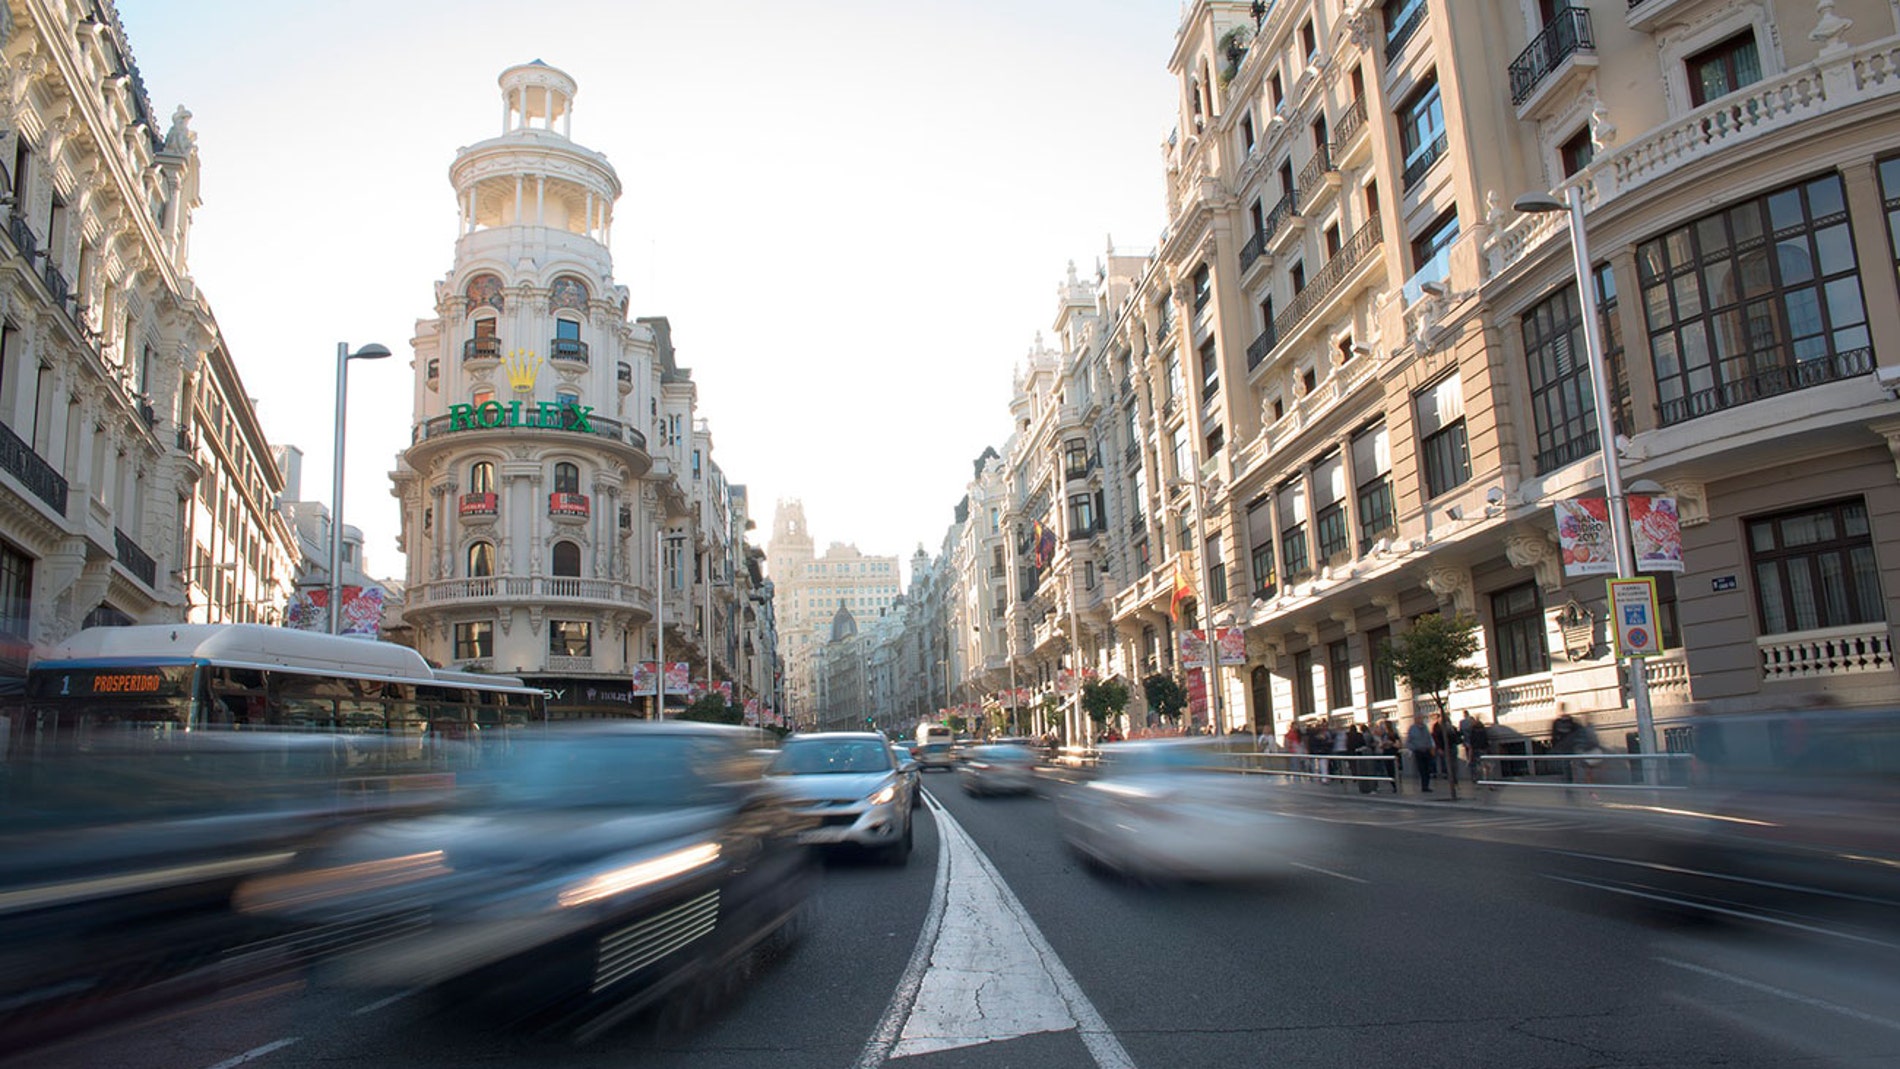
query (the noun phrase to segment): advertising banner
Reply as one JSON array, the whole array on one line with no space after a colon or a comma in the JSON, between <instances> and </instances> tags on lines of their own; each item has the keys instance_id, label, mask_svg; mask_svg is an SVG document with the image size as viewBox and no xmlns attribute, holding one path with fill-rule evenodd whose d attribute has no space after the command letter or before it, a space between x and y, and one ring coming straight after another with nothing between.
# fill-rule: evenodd
<instances>
[{"instance_id":1,"label":"advertising banner","mask_svg":"<svg viewBox=\"0 0 1900 1069\"><path fill-rule=\"evenodd\" d=\"M1182 666L1190 668L1203 667L1208 664L1208 652L1204 631L1190 629L1178 632L1177 637L1179 656Z\"/></svg>"},{"instance_id":2,"label":"advertising banner","mask_svg":"<svg viewBox=\"0 0 1900 1069\"><path fill-rule=\"evenodd\" d=\"M1247 660L1245 633L1242 628L1217 628L1217 644L1219 664L1223 666L1244 666Z\"/></svg>"},{"instance_id":3,"label":"advertising banner","mask_svg":"<svg viewBox=\"0 0 1900 1069\"><path fill-rule=\"evenodd\" d=\"M1627 498L1636 568L1640 572L1684 572L1680 522L1675 498L1669 497L1654 497L1633 495Z\"/></svg>"},{"instance_id":4,"label":"advertising banner","mask_svg":"<svg viewBox=\"0 0 1900 1069\"><path fill-rule=\"evenodd\" d=\"M1205 724L1208 719L1209 704L1205 670L1199 667L1187 669L1188 715L1192 724Z\"/></svg>"},{"instance_id":5,"label":"advertising banner","mask_svg":"<svg viewBox=\"0 0 1900 1069\"><path fill-rule=\"evenodd\" d=\"M1070 669L1058 669L1056 676L1056 686L1058 693L1065 695L1074 694L1076 686L1075 674Z\"/></svg>"},{"instance_id":6,"label":"advertising banner","mask_svg":"<svg viewBox=\"0 0 1900 1069\"><path fill-rule=\"evenodd\" d=\"M633 664L631 678L632 691L635 695L650 697L657 693L657 683L656 662L642 661Z\"/></svg>"},{"instance_id":7,"label":"advertising banner","mask_svg":"<svg viewBox=\"0 0 1900 1069\"><path fill-rule=\"evenodd\" d=\"M1613 575L1617 572L1607 500L1603 498L1581 498L1556 501L1554 509L1565 578L1595 575Z\"/></svg>"},{"instance_id":8,"label":"advertising banner","mask_svg":"<svg viewBox=\"0 0 1900 1069\"><path fill-rule=\"evenodd\" d=\"M384 591L378 587L345 586L340 588L343 606L339 633L359 637L378 638L383 611ZM320 632L328 631L329 590L323 586L298 589L291 597L286 610L285 625L293 629Z\"/></svg>"}]
</instances>

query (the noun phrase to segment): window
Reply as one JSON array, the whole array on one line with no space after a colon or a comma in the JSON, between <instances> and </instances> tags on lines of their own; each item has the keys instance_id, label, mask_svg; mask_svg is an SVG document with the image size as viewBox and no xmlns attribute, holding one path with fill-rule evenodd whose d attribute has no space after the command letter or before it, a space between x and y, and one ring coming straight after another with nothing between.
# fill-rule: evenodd
<instances>
[{"instance_id":1,"label":"window","mask_svg":"<svg viewBox=\"0 0 1900 1069\"><path fill-rule=\"evenodd\" d=\"M484 659L492 657L492 646L493 626L492 622L464 622L455 624L455 660Z\"/></svg>"},{"instance_id":2,"label":"window","mask_svg":"<svg viewBox=\"0 0 1900 1069\"><path fill-rule=\"evenodd\" d=\"M1290 202L1296 195L1296 188L1293 168L1289 157L1283 160L1279 168L1280 187L1285 198ZM1293 205L1286 206L1290 209Z\"/></svg>"},{"instance_id":3,"label":"window","mask_svg":"<svg viewBox=\"0 0 1900 1069\"><path fill-rule=\"evenodd\" d=\"M1328 644L1327 678L1331 710L1348 709L1352 706L1351 661L1349 643L1344 639Z\"/></svg>"},{"instance_id":4,"label":"window","mask_svg":"<svg viewBox=\"0 0 1900 1069\"><path fill-rule=\"evenodd\" d=\"M1297 296L1306 287L1306 272L1302 261L1294 261L1289 270L1289 278L1293 293Z\"/></svg>"},{"instance_id":5,"label":"window","mask_svg":"<svg viewBox=\"0 0 1900 1069\"><path fill-rule=\"evenodd\" d=\"M1214 338L1210 337L1200 348L1199 355L1201 382L1201 398L1204 404L1212 399L1219 393L1219 370L1217 348Z\"/></svg>"},{"instance_id":6,"label":"window","mask_svg":"<svg viewBox=\"0 0 1900 1069\"><path fill-rule=\"evenodd\" d=\"M1313 464L1311 481L1315 514L1315 531L1320 561L1329 563L1343 555L1349 555L1351 545L1345 506L1345 475L1342 455L1336 451Z\"/></svg>"},{"instance_id":7,"label":"window","mask_svg":"<svg viewBox=\"0 0 1900 1069\"><path fill-rule=\"evenodd\" d=\"M1065 442L1065 472L1070 477L1079 477L1086 473L1088 462L1088 447L1085 439L1073 439Z\"/></svg>"},{"instance_id":8,"label":"window","mask_svg":"<svg viewBox=\"0 0 1900 1069\"><path fill-rule=\"evenodd\" d=\"M1445 126L1439 89L1434 74L1401 105L1398 117L1404 161L1404 186L1408 191L1417 183L1443 153L1446 147Z\"/></svg>"},{"instance_id":9,"label":"window","mask_svg":"<svg viewBox=\"0 0 1900 1069\"><path fill-rule=\"evenodd\" d=\"M1896 265L1900 265L1900 156L1881 161L1878 168L1891 246Z\"/></svg>"},{"instance_id":10,"label":"window","mask_svg":"<svg viewBox=\"0 0 1900 1069\"><path fill-rule=\"evenodd\" d=\"M1311 572L1305 529L1307 514L1306 490L1303 481L1296 478L1280 486L1276 492L1280 532L1281 560L1290 580L1300 578Z\"/></svg>"},{"instance_id":11,"label":"window","mask_svg":"<svg viewBox=\"0 0 1900 1069\"><path fill-rule=\"evenodd\" d=\"M1453 373L1415 396L1418 430L1428 498L1436 497L1467 481L1471 474L1460 374Z\"/></svg>"},{"instance_id":12,"label":"window","mask_svg":"<svg viewBox=\"0 0 1900 1069\"><path fill-rule=\"evenodd\" d=\"M1490 595L1498 678L1505 679L1549 671L1547 628L1543 615L1541 598L1536 585L1533 581Z\"/></svg>"},{"instance_id":13,"label":"window","mask_svg":"<svg viewBox=\"0 0 1900 1069\"><path fill-rule=\"evenodd\" d=\"M497 338L497 319L493 317L484 317L473 320L473 337L477 339L492 339Z\"/></svg>"},{"instance_id":14,"label":"window","mask_svg":"<svg viewBox=\"0 0 1900 1069\"><path fill-rule=\"evenodd\" d=\"M1886 618L1866 507L1860 498L1747 520L1748 543L1762 634L1767 635L1878 622Z\"/></svg>"},{"instance_id":15,"label":"window","mask_svg":"<svg viewBox=\"0 0 1900 1069\"><path fill-rule=\"evenodd\" d=\"M1264 666L1257 666L1250 672L1250 689L1253 711L1252 723L1256 732L1271 737L1277 736L1272 709L1272 673Z\"/></svg>"},{"instance_id":16,"label":"window","mask_svg":"<svg viewBox=\"0 0 1900 1069\"><path fill-rule=\"evenodd\" d=\"M1382 18L1386 36L1386 53L1389 62L1416 30L1425 15L1427 4L1426 0L1384 0L1382 7Z\"/></svg>"},{"instance_id":17,"label":"window","mask_svg":"<svg viewBox=\"0 0 1900 1069\"><path fill-rule=\"evenodd\" d=\"M1457 238L1459 231L1459 223L1456 210L1452 209L1444 213L1411 242L1412 263L1414 271L1432 281L1444 278L1448 269L1449 248ZM1436 269L1436 273L1427 275L1428 269Z\"/></svg>"},{"instance_id":18,"label":"window","mask_svg":"<svg viewBox=\"0 0 1900 1069\"><path fill-rule=\"evenodd\" d=\"M474 390L471 395L471 404L477 408L496 401L496 391L491 387L484 386Z\"/></svg>"},{"instance_id":19,"label":"window","mask_svg":"<svg viewBox=\"0 0 1900 1069\"><path fill-rule=\"evenodd\" d=\"M1368 656L1368 682L1371 700L1375 702L1395 701L1397 697L1397 682L1388 647L1392 640L1391 627L1382 626L1368 631L1366 637Z\"/></svg>"},{"instance_id":20,"label":"window","mask_svg":"<svg viewBox=\"0 0 1900 1069\"><path fill-rule=\"evenodd\" d=\"M1241 120L1240 127L1243 157L1251 155L1256 145L1256 135L1252 115L1249 111Z\"/></svg>"},{"instance_id":21,"label":"window","mask_svg":"<svg viewBox=\"0 0 1900 1069\"><path fill-rule=\"evenodd\" d=\"M1316 705L1313 685L1313 653L1309 650L1303 650L1294 654L1292 680L1295 699L1296 714L1299 719L1304 720L1316 715Z\"/></svg>"},{"instance_id":22,"label":"window","mask_svg":"<svg viewBox=\"0 0 1900 1069\"><path fill-rule=\"evenodd\" d=\"M470 545L467 552L467 575L472 578L482 578L494 576L496 568L495 546L489 541L477 541Z\"/></svg>"},{"instance_id":23,"label":"window","mask_svg":"<svg viewBox=\"0 0 1900 1069\"><path fill-rule=\"evenodd\" d=\"M1069 535L1074 536L1086 535L1095 529L1095 518L1092 498L1087 493L1068 497Z\"/></svg>"},{"instance_id":24,"label":"window","mask_svg":"<svg viewBox=\"0 0 1900 1069\"><path fill-rule=\"evenodd\" d=\"M1317 373L1315 368L1309 366L1302 370L1300 379L1302 395L1310 395L1317 388Z\"/></svg>"},{"instance_id":25,"label":"window","mask_svg":"<svg viewBox=\"0 0 1900 1069\"><path fill-rule=\"evenodd\" d=\"M469 476L469 492L476 494L495 493L494 466L491 461L478 461L471 465Z\"/></svg>"},{"instance_id":26,"label":"window","mask_svg":"<svg viewBox=\"0 0 1900 1069\"><path fill-rule=\"evenodd\" d=\"M1183 378L1178 353L1170 349L1165 364L1165 402L1172 403L1184 392Z\"/></svg>"},{"instance_id":27,"label":"window","mask_svg":"<svg viewBox=\"0 0 1900 1069\"><path fill-rule=\"evenodd\" d=\"M1329 261L1338 253L1341 246L1341 239L1339 226L1336 222L1325 227L1323 241L1326 257Z\"/></svg>"},{"instance_id":28,"label":"window","mask_svg":"<svg viewBox=\"0 0 1900 1069\"><path fill-rule=\"evenodd\" d=\"M1375 540L1393 533L1395 505L1390 475L1391 463L1388 433L1385 424L1381 422L1356 434L1352 440L1352 474L1356 482L1356 512L1359 530L1359 550L1361 554L1369 553Z\"/></svg>"},{"instance_id":29,"label":"window","mask_svg":"<svg viewBox=\"0 0 1900 1069\"><path fill-rule=\"evenodd\" d=\"M555 339L559 341L578 341L580 337L581 324L575 320L564 318L555 319L556 332Z\"/></svg>"},{"instance_id":30,"label":"window","mask_svg":"<svg viewBox=\"0 0 1900 1069\"><path fill-rule=\"evenodd\" d=\"M23 664L29 651L24 644L29 640L33 578L33 560L8 543L0 542L0 635L19 642L0 643L0 662L16 659Z\"/></svg>"},{"instance_id":31,"label":"window","mask_svg":"<svg viewBox=\"0 0 1900 1069\"><path fill-rule=\"evenodd\" d=\"M580 479L578 466L570 462L557 462L554 467L554 492L576 494L580 493Z\"/></svg>"},{"instance_id":32,"label":"window","mask_svg":"<svg viewBox=\"0 0 1900 1069\"><path fill-rule=\"evenodd\" d=\"M1209 594L1210 605L1217 606L1225 603L1229 596L1227 584L1226 565L1222 552L1221 537L1218 532L1206 539L1204 547L1208 572Z\"/></svg>"},{"instance_id":33,"label":"window","mask_svg":"<svg viewBox=\"0 0 1900 1069\"><path fill-rule=\"evenodd\" d=\"M549 620L549 653L554 656L591 657L591 623L587 621Z\"/></svg>"},{"instance_id":34,"label":"window","mask_svg":"<svg viewBox=\"0 0 1900 1069\"><path fill-rule=\"evenodd\" d=\"M1211 271L1208 265L1204 263L1197 267L1192 276L1193 294L1193 309L1197 313L1204 309L1211 299Z\"/></svg>"},{"instance_id":35,"label":"window","mask_svg":"<svg viewBox=\"0 0 1900 1069\"><path fill-rule=\"evenodd\" d=\"M1283 80L1280 73L1277 69L1270 73L1268 80L1269 96L1269 106L1276 112L1280 111L1284 98Z\"/></svg>"},{"instance_id":36,"label":"window","mask_svg":"<svg viewBox=\"0 0 1900 1069\"><path fill-rule=\"evenodd\" d=\"M1560 146L1559 153L1562 171L1566 177L1575 175L1594 160L1595 147L1589 126L1586 124Z\"/></svg>"},{"instance_id":37,"label":"window","mask_svg":"<svg viewBox=\"0 0 1900 1069\"><path fill-rule=\"evenodd\" d=\"M1661 423L1670 424L1767 397L1872 371L1870 340L1841 178L1830 174L1733 205L1637 246L1637 268L1656 375Z\"/></svg>"},{"instance_id":38,"label":"window","mask_svg":"<svg viewBox=\"0 0 1900 1069\"><path fill-rule=\"evenodd\" d=\"M1595 419L1595 395L1583 336L1579 294L1574 283L1565 283L1558 291L1523 315L1521 323L1531 390L1531 412L1536 434L1535 470L1541 475L1599 450ZM1620 328L1616 324L1612 305L1599 316L1607 363L1619 388L1618 425L1626 428L1627 386L1621 356ZM1608 293L1614 301L1614 275L1606 264L1597 270L1599 294Z\"/></svg>"},{"instance_id":39,"label":"window","mask_svg":"<svg viewBox=\"0 0 1900 1069\"><path fill-rule=\"evenodd\" d=\"M1187 442L1187 429L1184 423L1172 431L1170 436L1171 442L1170 455L1172 475L1177 478L1186 478L1195 473Z\"/></svg>"},{"instance_id":40,"label":"window","mask_svg":"<svg viewBox=\"0 0 1900 1069\"><path fill-rule=\"evenodd\" d=\"M1697 107L1759 81L1762 76L1759 54L1752 29L1743 32L1686 59L1691 100Z\"/></svg>"},{"instance_id":41,"label":"window","mask_svg":"<svg viewBox=\"0 0 1900 1069\"><path fill-rule=\"evenodd\" d=\"M579 545L573 541L563 540L555 542L551 551L551 572L554 577L578 577L581 573L581 554Z\"/></svg>"},{"instance_id":42,"label":"window","mask_svg":"<svg viewBox=\"0 0 1900 1069\"><path fill-rule=\"evenodd\" d=\"M1309 19L1302 23L1299 31L1302 50L1305 57L1310 61L1317 56L1318 48L1315 26L1313 20Z\"/></svg>"},{"instance_id":43,"label":"window","mask_svg":"<svg viewBox=\"0 0 1900 1069\"><path fill-rule=\"evenodd\" d=\"M1211 458L1218 454L1224 445L1224 428L1220 426L1215 426L1207 434L1205 440L1205 456Z\"/></svg>"},{"instance_id":44,"label":"window","mask_svg":"<svg viewBox=\"0 0 1900 1069\"><path fill-rule=\"evenodd\" d=\"M1251 567L1254 587L1253 596L1260 599L1271 599L1277 592L1272 508L1270 499L1264 495L1249 505L1247 516L1248 532L1252 544Z\"/></svg>"}]
</instances>

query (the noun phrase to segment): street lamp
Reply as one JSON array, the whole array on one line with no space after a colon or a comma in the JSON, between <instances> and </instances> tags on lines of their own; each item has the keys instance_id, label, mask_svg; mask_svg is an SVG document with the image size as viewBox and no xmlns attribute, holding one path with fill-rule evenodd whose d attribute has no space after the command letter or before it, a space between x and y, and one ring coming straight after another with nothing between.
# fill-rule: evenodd
<instances>
[{"instance_id":1,"label":"street lamp","mask_svg":"<svg viewBox=\"0 0 1900 1069\"><path fill-rule=\"evenodd\" d=\"M341 592L341 578L340 574L343 516L345 423L348 361L355 359L382 359L391 356L390 350L379 344L371 343L352 353L346 341L337 344L337 378L333 442L333 492L329 566L329 634L340 634Z\"/></svg>"},{"instance_id":2,"label":"street lamp","mask_svg":"<svg viewBox=\"0 0 1900 1069\"><path fill-rule=\"evenodd\" d=\"M1571 185L1564 201L1545 193L1520 196L1512 206L1521 213L1546 213L1567 212L1575 270L1582 303L1582 327L1595 404L1595 416L1601 454L1617 578L1624 579L1636 577L1632 540L1617 448L1609 383L1598 321L1599 298L1586 240L1581 186ZM1657 753L1644 661L1639 657L1630 657L1628 667L1631 697L1635 712L1639 744L1644 755ZM1643 761L1644 781L1654 783L1653 763Z\"/></svg>"}]
</instances>

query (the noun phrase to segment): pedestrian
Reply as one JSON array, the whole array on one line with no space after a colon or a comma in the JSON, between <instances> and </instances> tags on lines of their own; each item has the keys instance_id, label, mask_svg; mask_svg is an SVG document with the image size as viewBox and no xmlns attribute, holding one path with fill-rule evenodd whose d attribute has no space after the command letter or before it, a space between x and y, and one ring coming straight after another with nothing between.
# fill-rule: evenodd
<instances>
[{"instance_id":1,"label":"pedestrian","mask_svg":"<svg viewBox=\"0 0 1900 1069\"><path fill-rule=\"evenodd\" d=\"M1405 747L1410 753L1415 765L1422 793L1432 793L1431 779L1434 762L1434 747L1432 733L1426 726L1422 716L1415 714L1405 736Z\"/></svg>"},{"instance_id":2,"label":"pedestrian","mask_svg":"<svg viewBox=\"0 0 1900 1069\"><path fill-rule=\"evenodd\" d=\"M1482 720L1473 713L1468 712L1459 726L1466 750L1471 778L1474 783L1483 778L1480 759L1488 752L1488 730Z\"/></svg>"},{"instance_id":3,"label":"pedestrian","mask_svg":"<svg viewBox=\"0 0 1900 1069\"><path fill-rule=\"evenodd\" d=\"M1435 716L1431 729L1431 733L1436 750L1440 773L1448 777L1455 786L1456 780L1457 749L1460 741L1459 733L1443 712Z\"/></svg>"},{"instance_id":4,"label":"pedestrian","mask_svg":"<svg viewBox=\"0 0 1900 1069\"><path fill-rule=\"evenodd\" d=\"M1388 768L1392 787L1395 794L1399 793L1401 781L1400 757L1401 745L1395 722L1388 718L1379 724L1377 744L1380 754L1388 758Z\"/></svg>"}]
</instances>

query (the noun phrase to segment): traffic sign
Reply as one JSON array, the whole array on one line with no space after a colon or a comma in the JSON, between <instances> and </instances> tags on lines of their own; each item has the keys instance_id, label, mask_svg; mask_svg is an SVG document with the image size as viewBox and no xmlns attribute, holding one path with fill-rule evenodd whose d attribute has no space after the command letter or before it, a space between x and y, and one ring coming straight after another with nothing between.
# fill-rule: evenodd
<instances>
[{"instance_id":1,"label":"traffic sign","mask_svg":"<svg viewBox=\"0 0 1900 1069\"><path fill-rule=\"evenodd\" d=\"M1611 579L1607 581L1612 616L1616 632L1618 657L1643 657L1660 655L1663 651L1660 644L1659 621L1655 579L1646 577Z\"/></svg>"}]
</instances>

